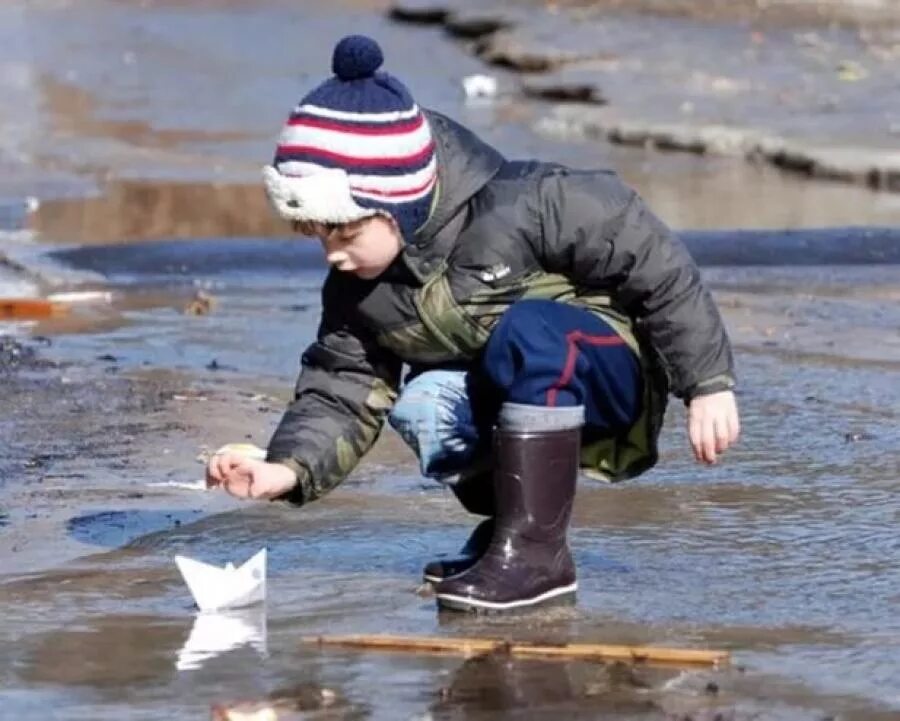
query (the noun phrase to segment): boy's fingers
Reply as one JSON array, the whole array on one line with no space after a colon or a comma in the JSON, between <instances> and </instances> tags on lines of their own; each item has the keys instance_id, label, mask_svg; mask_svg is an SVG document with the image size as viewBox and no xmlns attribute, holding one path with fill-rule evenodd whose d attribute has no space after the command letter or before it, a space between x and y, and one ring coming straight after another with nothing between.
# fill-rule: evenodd
<instances>
[{"instance_id":1,"label":"boy's fingers","mask_svg":"<svg viewBox=\"0 0 900 721\"><path fill-rule=\"evenodd\" d=\"M231 495L238 498L247 498L248 488L247 484L239 480L234 480L228 479L222 483L224 489Z\"/></svg>"},{"instance_id":2,"label":"boy's fingers","mask_svg":"<svg viewBox=\"0 0 900 721\"><path fill-rule=\"evenodd\" d=\"M205 469L205 477L206 485L208 488L219 484L221 480L217 475L215 467L215 460L211 457L207 462Z\"/></svg>"},{"instance_id":3,"label":"boy's fingers","mask_svg":"<svg viewBox=\"0 0 900 721\"><path fill-rule=\"evenodd\" d=\"M715 425L715 449L717 453L723 453L730 445L734 439L728 416L717 421Z\"/></svg>"},{"instance_id":4,"label":"boy's fingers","mask_svg":"<svg viewBox=\"0 0 900 721\"><path fill-rule=\"evenodd\" d=\"M702 434L703 444L702 448L704 461L711 464L716 461L716 432L714 420L708 417L703 423L703 430Z\"/></svg>"},{"instance_id":5,"label":"boy's fingers","mask_svg":"<svg viewBox=\"0 0 900 721\"><path fill-rule=\"evenodd\" d=\"M701 451L702 447L701 438L701 427L698 421L694 418L689 416L688 429L688 433L690 442L695 458L698 462L701 460Z\"/></svg>"},{"instance_id":6,"label":"boy's fingers","mask_svg":"<svg viewBox=\"0 0 900 721\"><path fill-rule=\"evenodd\" d=\"M229 454L220 454L213 457L215 472L221 483L228 479L230 466L228 462L228 458Z\"/></svg>"},{"instance_id":7,"label":"boy's fingers","mask_svg":"<svg viewBox=\"0 0 900 721\"><path fill-rule=\"evenodd\" d=\"M728 448L738 440L740 429L740 423L736 408L733 404L717 425L718 434L717 439L718 450L721 452Z\"/></svg>"}]
</instances>

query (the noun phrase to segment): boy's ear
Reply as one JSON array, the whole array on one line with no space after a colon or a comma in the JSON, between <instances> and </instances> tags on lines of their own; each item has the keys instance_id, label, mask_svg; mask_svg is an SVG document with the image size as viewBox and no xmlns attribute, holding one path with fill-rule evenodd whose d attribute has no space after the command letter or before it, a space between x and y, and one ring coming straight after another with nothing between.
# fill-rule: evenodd
<instances>
[{"instance_id":1,"label":"boy's ear","mask_svg":"<svg viewBox=\"0 0 900 721\"><path fill-rule=\"evenodd\" d=\"M399 224L393 216L394 215L378 215L385 219L390 225L393 230L399 235L401 235L401 232Z\"/></svg>"}]
</instances>

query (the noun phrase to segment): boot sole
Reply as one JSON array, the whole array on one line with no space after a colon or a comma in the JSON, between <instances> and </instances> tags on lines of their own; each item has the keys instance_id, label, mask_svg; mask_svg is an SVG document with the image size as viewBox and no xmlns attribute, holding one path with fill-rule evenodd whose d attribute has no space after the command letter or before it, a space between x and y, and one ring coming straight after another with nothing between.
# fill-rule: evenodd
<instances>
[{"instance_id":1,"label":"boot sole","mask_svg":"<svg viewBox=\"0 0 900 721\"><path fill-rule=\"evenodd\" d=\"M450 594L437 594L436 599L439 607L460 611L469 611L479 613L503 612L552 603L574 602L577 588L577 582L568 585L552 589L529 599L522 599L506 602L495 602L485 601L469 597Z\"/></svg>"},{"instance_id":2,"label":"boot sole","mask_svg":"<svg viewBox=\"0 0 900 721\"><path fill-rule=\"evenodd\" d=\"M428 574L423 574L423 582L428 583L435 585L443 581L448 579L453 578L467 571L461 571L458 573L445 576L436 576Z\"/></svg>"}]
</instances>

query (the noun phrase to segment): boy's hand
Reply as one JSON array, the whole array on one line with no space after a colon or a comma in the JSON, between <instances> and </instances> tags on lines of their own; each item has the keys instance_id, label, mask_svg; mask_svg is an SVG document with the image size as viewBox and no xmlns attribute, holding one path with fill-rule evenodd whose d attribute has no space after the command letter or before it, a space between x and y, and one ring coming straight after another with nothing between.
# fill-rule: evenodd
<instances>
[{"instance_id":1,"label":"boy's hand","mask_svg":"<svg viewBox=\"0 0 900 721\"><path fill-rule=\"evenodd\" d=\"M296 484L296 474L288 466L248 458L242 454L231 452L225 452L211 457L207 465L206 474L207 487L221 486L224 490L235 497L247 499L273 499L291 490Z\"/></svg>"},{"instance_id":2,"label":"boy's hand","mask_svg":"<svg viewBox=\"0 0 900 721\"><path fill-rule=\"evenodd\" d=\"M731 390L695 397L689 402L687 421L689 439L697 461L712 464L716 462L718 454L722 453L737 440L740 430L740 425L735 396Z\"/></svg>"}]
</instances>

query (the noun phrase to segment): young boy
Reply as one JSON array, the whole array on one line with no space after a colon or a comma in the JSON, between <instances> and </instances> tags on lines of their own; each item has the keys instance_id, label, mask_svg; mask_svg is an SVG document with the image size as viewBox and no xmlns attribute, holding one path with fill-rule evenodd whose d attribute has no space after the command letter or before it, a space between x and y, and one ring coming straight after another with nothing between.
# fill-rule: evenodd
<instances>
[{"instance_id":1,"label":"young boy","mask_svg":"<svg viewBox=\"0 0 900 721\"><path fill-rule=\"evenodd\" d=\"M613 481L636 476L657 462L656 443L669 391L687 402L689 440L697 460L710 464L738 438L732 351L718 312L684 246L611 171L577 171L549 163L509 161L449 118L419 109L399 80L378 70L384 57L372 39L350 35L337 43L333 59L334 76L309 93L289 116L272 165L264 171L267 192L276 211L306 235L318 235L331 268L323 288L323 316L316 341L305 351L294 397L271 440L265 462L227 453L213 457L207 469L207 481L239 497L310 502L339 484L374 443L386 417L419 456L423 474L448 482L466 509L487 517L474 531L459 559L430 562L424 570L442 607L464 610L506 610L573 598L577 583L566 536L579 470ZM402 364L411 367L398 397Z\"/></svg>"}]
</instances>

